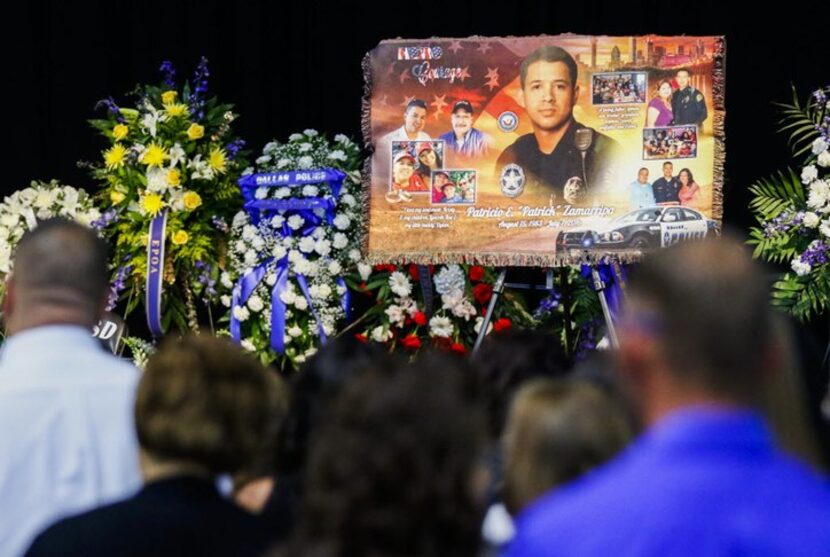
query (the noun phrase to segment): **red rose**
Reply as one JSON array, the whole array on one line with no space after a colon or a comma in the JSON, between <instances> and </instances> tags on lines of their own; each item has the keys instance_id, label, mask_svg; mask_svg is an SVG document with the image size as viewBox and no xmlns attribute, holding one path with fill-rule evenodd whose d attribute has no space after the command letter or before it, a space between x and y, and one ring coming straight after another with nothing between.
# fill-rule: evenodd
<instances>
[{"instance_id":1,"label":"red rose","mask_svg":"<svg viewBox=\"0 0 830 557\"><path fill-rule=\"evenodd\" d=\"M500 332L508 330L512 327L512 323L509 319L505 318L499 318L493 325L493 330L496 332Z\"/></svg>"},{"instance_id":2,"label":"red rose","mask_svg":"<svg viewBox=\"0 0 830 557\"><path fill-rule=\"evenodd\" d=\"M415 334L411 334L399 340L401 344L405 349L413 351L418 350L421 346L421 341Z\"/></svg>"},{"instance_id":3,"label":"red rose","mask_svg":"<svg viewBox=\"0 0 830 557\"><path fill-rule=\"evenodd\" d=\"M433 343L437 348L444 349L449 349L452 343L450 339L445 337L433 337Z\"/></svg>"},{"instance_id":4,"label":"red rose","mask_svg":"<svg viewBox=\"0 0 830 557\"><path fill-rule=\"evenodd\" d=\"M390 273L395 271L396 270L396 266L395 265L387 264L384 264L380 265L375 265L374 270L378 272L386 271L390 272Z\"/></svg>"},{"instance_id":5,"label":"red rose","mask_svg":"<svg viewBox=\"0 0 830 557\"><path fill-rule=\"evenodd\" d=\"M469 270L469 277L471 281L479 282L483 280L485 272L483 266L474 265Z\"/></svg>"},{"instance_id":6,"label":"red rose","mask_svg":"<svg viewBox=\"0 0 830 557\"><path fill-rule=\"evenodd\" d=\"M467 349L462 344L458 343L454 343L450 346L450 350L461 355L466 355L467 353Z\"/></svg>"},{"instance_id":7,"label":"red rose","mask_svg":"<svg viewBox=\"0 0 830 557\"><path fill-rule=\"evenodd\" d=\"M473 295L475 299L480 305L484 305L491 299L492 295L492 286L486 283L478 283L473 289Z\"/></svg>"},{"instance_id":8,"label":"red rose","mask_svg":"<svg viewBox=\"0 0 830 557\"><path fill-rule=\"evenodd\" d=\"M354 334L355 338L360 342L364 344L368 344L368 339L366 335L364 334Z\"/></svg>"},{"instance_id":9,"label":"red rose","mask_svg":"<svg viewBox=\"0 0 830 557\"><path fill-rule=\"evenodd\" d=\"M408 267L408 271L410 276L413 281L419 281L419 277L418 266L414 264L410 264Z\"/></svg>"},{"instance_id":10,"label":"red rose","mask_svg":"<svg viewBox=\"0 0 830 557\"><path fill-rule=\"evenodd\" d=\"M425 326L427 323L427 319L426 315L422 312L421 311L417 311L414 316L413 318L415 322L418 326Z\"/></svg>"}]
</instances>

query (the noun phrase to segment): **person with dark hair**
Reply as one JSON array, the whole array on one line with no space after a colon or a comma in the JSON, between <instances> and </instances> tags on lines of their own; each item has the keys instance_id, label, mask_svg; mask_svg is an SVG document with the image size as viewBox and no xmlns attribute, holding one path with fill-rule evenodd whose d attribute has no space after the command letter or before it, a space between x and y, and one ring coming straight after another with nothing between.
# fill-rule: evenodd
<instances>
[{"instance_id":1,"label":"person with dark hair","mask_svg":"<svg viewBox=\"0 0 830 557\"><path fill-rule=\"evenodd\" d=\"M691 72L686 68L676 71L676 80L678 84L678 89L673 95L671 100L674 125L681 125L694 124L701 128L708 115L706 104L703 94L698 90L690 86Z\"/></svg>"},{"instance_id":2,"label":"person with dark hair","mask_svg":"<svg viewBox=\"0 0 830 557\"><path fill-rule=\"evenodd\" d=\"M436 150L433 142L424 142L416 144L416 151L418 162L417 172L421 177L425 184L431 183L431 174L435 171L440 171L443 167L443 161L441 156Z\"/></svg>"},{"instance_id":3,"label":"person with dark hair","mask_svg":"<svg viewBox=\"0 0 830 557\"><path fill-rule=\"evenodd\" d=\"M365 372L344 390L314 444L310 464L307 495L297 535L285 551L287 555L324 555L331 557L362 555L377 557L430 557L440 555L475 557L479 538L480 500L475 488L475 479L483 438L483 426L474 383L459 359L427 357L395 373Z\"/></svg>"},{"instance_id":4,"label":"person with dark hair","mask_svg":"<svg viewBox=\"0 0 830 557\"><path fill-rule=\"evenodd\" d=\"M680 187L677 177L673 177L673 163L669 161L665 161L662 166L663 176L654 181L652 186L654 201L660 205L675 205L679 203L678 191Z\"/></svg>"},{"instance_id":5,"label":"person with dark hair","mask_svg":"<svg viewBox=\"0 0 830 557\"><path fill-rule=\"evenodd\" d=\"M420 99L413 99L407 105L404 112L404 122L401 127L382 137L380 141L390 146L392 141L428 141L432 138L423 130L426 124L427 112L427 105L425 101Z\"/></svg>"},{"instance_id":6,"label":"person with dark hair","mask_svg":"<svg viewBox=\"0 0 830 557\"><path fill-rule=\"evenodd\" d=\"M219 495L215 483L219 474L233 474L246 467L275 439L278 417L284 413L288 403L278 376L228 341L206 336L195 335L179 340L169 340L151 357L139 383L135 407L136 427L141 448L141 467L145 485L134 497L57 522L41 534L26 554L31 557L56 555L71 556L104 555L132 556L227 555L260 555L268 543L267 534L258 519Z\"/></svg>"},{"instance_id":7,"label":"person with dark hair","mask_svg":"<svg viewBox=\"0 0 830 557\"><path fill-rule=\"evenodd\" d=\"M545 46L539 48L523 60L520 70L521 91L517 102L526 110L534 131L520 137L503 151L497 160L497 172L502 182L525 181L525 191L552 192L556 200L572 202L586 197L581 195L570 199L565 195L564 186L573 177L580 178L590 191L600 190L611 185L611 179L618 144L610 138L574 120L573 113L580 91L577 79L577 66L572 56L561 47Z\"/></svg>"},{"instance_id":8,"label":"person with dark hair","mask_svg":"<svg viewBox=\"0 0 830 557\"><path fill-rule=\"evenodd\" d=\"M679 188L677 193L680 204L685 206L689 206L695 208L699 208L700 202L700 186L695 182L691 171L687 168L683 168L678 175Z\"/></svg>"},{"instance_id":9,"label":"person with dark hair","mask_svg":"<svg viewBox=\"0 0 830 557\"><path fill-rule=\"evenodd\" d=\"M659 82L656 96L648 103L645 127L647 128L668 126L673 122L672 103L673 90L669 80L664 79Z\"/></svg>"},{"instance_id":10,"label":"person with dark hair","mask_svg":"<svg viewBox=\"0 0 830 557\"><path fill-rule=\"evenodd\" d=\"M519 516L516 536L508 553L511 557L545 555L823 555L830 546L830 490L825 480L778 449L759 407L769 377L780 370L772 351L779 350L776 327L768 305L768 288L762 271L739 242L724 239L681 243L654 254L630 274L627 291L627 303L620 320L617 370L637 402L646 431L619 457L582 479L538 500Z\"/></svg>"},{"instance_id":11,"label":"person with dark hair","mask_svg":"<svg viewBox=\"0 0 830 557\"><path fill-rule=\"evenodd\" d=\"M585 379L536 379L520 388L513 399L504 435L505 471L505 502L508 509L514 516L536 499L553 488L569 482L611 459L629 443L634 434L624 403L613 396L611 391L604 390Z\"/></svg>"},{"instance_id":12,"label":"person with dark hair","mask_svg":"<svg viewBox=\"0 0 830 557\"><path fill-rule=\"evenodd\" d=\"M92 230L62 218L41 222L35 229L25 234L18 245L2 304L7 336L0 355L0 505L3 509L0 524L0 555L18 557L28 546L36 533L55 519L124 497L139 487L138 452L130 409L139 372L131 365L107 353L91 333L104 312L108 292L107 245Z\"/></svg>"},{"instance_id":13,"label":"person with dark hair","mask_svg":"<svg viewBox=\"0 0 830 557\"><path fill-rule=\"evenodd\" d=\"M348 336L340 336L324 345L308 360L301 371L293 377L291 388L292 393L290 407L278 433L275 458L276 468L273 489L262 513L262 520L268 524L272 540L279 542L289 538L294 529L304 492L303 488L311 443L318 431L320 422L329 414L336 398L346 386L365 373L390 373L398 367L398 360L375 343L364 344Z\"/></svg>"}]
</instances>

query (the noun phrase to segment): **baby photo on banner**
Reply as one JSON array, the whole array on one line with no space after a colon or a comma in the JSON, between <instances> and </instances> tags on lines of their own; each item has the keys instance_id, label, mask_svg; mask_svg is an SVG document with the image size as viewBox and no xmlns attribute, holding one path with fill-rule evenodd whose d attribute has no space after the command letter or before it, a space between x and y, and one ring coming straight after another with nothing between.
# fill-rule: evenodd
<instances>
[{"instance_id":1,"label":"baby photo on banner","mask_svg":"<svg viewBox=\"0 0 830 557\"><path fill-rule=\"evenodd\" d=\"M624 261L637 259L645 251L718 232L722 214L725 48L724 37L589 36L567 35L518 38L391 40L381 42L364 60L366 87L363 120L364 137L372 152L370 172L365 175L368 204L367 254L375 262L405 261L418 263L473 262L491 265L554 266L612 255Z\"/></svg>"}]
</instances>

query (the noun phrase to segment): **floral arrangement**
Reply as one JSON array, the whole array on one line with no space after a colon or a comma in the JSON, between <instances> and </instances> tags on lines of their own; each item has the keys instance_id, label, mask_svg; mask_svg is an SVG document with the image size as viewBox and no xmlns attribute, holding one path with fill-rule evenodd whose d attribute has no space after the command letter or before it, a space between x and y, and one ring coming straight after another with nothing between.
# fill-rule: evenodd
<instances>
[{"instance_id":1,"label":"floral arrangement","mask_svg":"<svg viewBox=\"0 0 830 557\"><path fill-rule=\"evenodd\" d=\"M165 288L161 309L161 322L165 328L173 324L181 331L198 328L196 300L200 295L207 303L218 297L216 278L222 264L229 219L239 207L240 201L236 180L247 164L243 155L244 142L231 134L231 124L236 118L231 105L220 104L216 98L208 98L208 61L202 57L191 82L177 88L173 64L165 61L160 68L164 78L163 84L139 86L136 90L137 102L133 108L119 107L111 97L98 104L107 110L106 118L90 121L110 144L102 153L102 161L91 164L93 176L102 183L101 201L107 221L105 232L115 246L113 277L118 297L127 300L125 314L132 312L145 298L145 283L148 271L147 245L149 226L158 216L167 215L162 237L166 248L162 271Z\"/></svg>"},{"instance_id":2,"label":"floral arrangement","mask_svg":"<svg viewBox=\"0 0 830 557\"><path fill-rule=\"evenodd\" d=\"M359 147L344 135L337 135L333 142L313 129L300 134L292 134L286 143L274 141L267 144L253 169L245 171L248 179L267 173L330 168L341 171L338 180L302 184L295 187L284 185L250 187L254 198L234 217L230 233L229 269L220 276L223 287L234 288L234 296L222 295L222 303L229 308L230 333L238 338L246 349L256 353L264 363L276 362L284 368L298 366L314 353L322 340L336 334L349 309L349 294L343 276L361 260L360 243L363 223L359 167L363 164ZM287 203L294 203L298 208L288 210Z\"/></svg>"},{"instance_id":3,"label":"floral arrangement","mask_svg":"<svg viewBox=\"0 0 830 557\"><path fill-rule=\"evenodd\" d=\"M493 287L496 277L492 269L479 266L445 265L438 267L419 267L415 265L378 265L373 267L361 262L358 266L358 276L349 278L353 289L374 301L373 305L360 319L361 332L356 335L360 341L385 343L392 348L414 353L427 345L465 354L471 349L482 326L487 306L493 294ZM534 325L534 318L526 311L523 299L514 292L505 291L488 328L488 333L505 331L515 326L524 327ZM429 276L421 276L424 269L429 269ZM432 300L431 313L428 307L430 296Z\"/></svg>"},{"instance_id":4,"label":"floral arrangement","mask_svg":"<svg viewBox=\"0 0 830 557\"><path fill-rule=\"evenodd\" d=\"M84 190L61 184L56 179L49 182L32 181L29 187L14 192L0 203L0 278L11 272L13 252L24 233L35 228L40 221L56 217L64 217L78 222L86 226L100 229L105 224L100 211L96 206L92 197Z\"/></svg>"},{"instance_id":5,"label":"floral arrangement","mask_svg":"<svg viewBox=\"0 0 830 557\"><path fill-rule=\"evenodd\" d=\"M784 116L781 122L781 130L789 133L794 158L802 160L799 173L789 168L768 179L761 179L749 189L755 195L750 205L760 225L751 230L749 243L755 246L754 256L771 262L788 265L789 269L773 287L773 303L784 308L799 319L807 319L825 310L830 302L830 224L830 122L828 97L830 87L815 91L805 104L801 104L794 89L792 103L780 105Z\"/></svg>"}]
</instances>

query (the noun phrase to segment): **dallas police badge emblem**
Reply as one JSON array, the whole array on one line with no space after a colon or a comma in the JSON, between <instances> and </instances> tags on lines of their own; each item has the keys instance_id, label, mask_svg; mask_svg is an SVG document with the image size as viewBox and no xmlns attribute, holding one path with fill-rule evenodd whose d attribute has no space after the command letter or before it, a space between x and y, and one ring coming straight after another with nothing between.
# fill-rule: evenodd
<instances>
[{"instance_id":1,"label":"dallas police badge emblem","mask_svg":"<svg viewBox=\"0 0 830 557\"><path fill-rule=\"evenodd\" d=\"M523 169L514 162L505 166L501 173L500 180L501 190L504 195L510 198L515 198L521 195L524 191L526 179Z\"/></svg>"}]
</instances>

